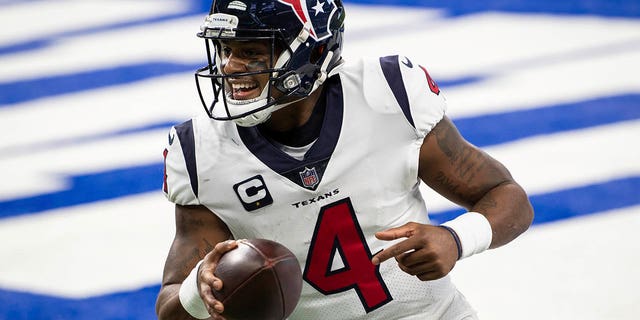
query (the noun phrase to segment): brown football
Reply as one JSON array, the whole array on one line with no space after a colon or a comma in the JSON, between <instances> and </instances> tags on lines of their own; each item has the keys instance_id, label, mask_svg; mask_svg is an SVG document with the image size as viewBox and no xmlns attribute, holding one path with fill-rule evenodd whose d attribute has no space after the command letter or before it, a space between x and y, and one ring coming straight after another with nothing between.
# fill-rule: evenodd
<instances>
[{"instance_id":1,"label":"brown football","mask_svg":"<svg viewBox=\"0 0 640 320\"><path fill-rule=\"evenodd\" d=\"M219 291L213 290L214 297L223 303L225 308L222 314L227 320L236 320L245 319L258 320L284 319L292 313L297 304L300 297L302 285L302 278L300 266L294 254L287 248L280 243L264 239L247 239L238 242L238 247L228 252L222 256L214 273L223 283L223 288Z\"/></svg>"}]
</instances>

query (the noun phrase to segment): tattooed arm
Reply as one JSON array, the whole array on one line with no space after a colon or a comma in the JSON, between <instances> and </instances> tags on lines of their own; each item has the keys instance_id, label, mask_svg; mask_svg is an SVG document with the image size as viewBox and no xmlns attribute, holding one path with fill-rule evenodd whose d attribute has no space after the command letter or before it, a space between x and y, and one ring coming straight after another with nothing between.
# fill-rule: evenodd
<instances>
[{"instance_id":1,"label":"tattooed arm","mask_svg":"<svg viewBox=\"0 0 640 320\"><path fill-rule=\"evenodd\" d=\"M420 151L418 176L430 187L445 197L469 210L483 214L490 223L492 234L490 248L498 247L509 242L528 229L533 219L533 210L523 189L515 182L506 168L499 162L466 141L460 134L450 119L444 117L425 138ZM459 257L455 240L452 234L444 228L414 223L409 224L379 232L375 235L381 240L407 239L384 250L375 256L372 261L376 264L395 256L401 269L410 274L415 275L422 280L431 280L445 276L453 267Z\"/></svg>"},{"instance_id":2,"label":"tattooed arm","mask_svg":"<svg viewBox=\"0 0 640 320\"><path fill-rule=\"evenodd\" d=\"M525 192L514 180L507 169L499 162L463 139L457 129L446 116L425 138L420 154L419 176L430 187L447 198L471 211L475 211L484 214L490 222L493 232L491 248L499 247L509 242L525 231L531 223L533 218L533 211Z\"/></svg>"},{"instance_id":3,"label":"tattooed arm","mask_svg":"<svg viewBox=\"0 0 640 320\"><path fill-rule=\"evenodd\" d=\"M176 233L165 264L162 285L156 303L156 312L159 319L192 319L182 306L178 296L181 284L198 262L207 256L207 260L212 260L232 248L223 248L222 244L231 237L231 233L225 224L214 214L204 206L186 206L176 205L175 215L176 227Z\"/></svg>"}]
</instances>

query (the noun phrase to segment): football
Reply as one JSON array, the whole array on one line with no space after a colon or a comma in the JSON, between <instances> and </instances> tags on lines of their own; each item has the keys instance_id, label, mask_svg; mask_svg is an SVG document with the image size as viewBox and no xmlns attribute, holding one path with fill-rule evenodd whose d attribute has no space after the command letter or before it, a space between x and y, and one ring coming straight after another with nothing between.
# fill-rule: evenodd
<instances>
[{"instance_id":1,"label":"football","mask_svg":"<svg viewBox=\"0 0 640 320\"><path fill-rule=\"evenodd\" d=\"M287 318L293 311L297 304L301 294L302 278L299 262L291 251L280 243L264 239L248 239L238 241L238 247L222 255L214 274L223 281L223 288L219 291L213 290L214 297L223 303L225 308L222 314L228 320L252 319L267 320L279 320Z\"/></svg>"}]
</instances>

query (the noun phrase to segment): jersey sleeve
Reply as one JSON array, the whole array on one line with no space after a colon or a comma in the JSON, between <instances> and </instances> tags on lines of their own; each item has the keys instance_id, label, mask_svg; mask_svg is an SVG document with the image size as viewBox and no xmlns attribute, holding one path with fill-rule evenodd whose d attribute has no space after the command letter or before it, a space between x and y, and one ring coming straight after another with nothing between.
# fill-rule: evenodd
<instances>
[{"instance_id":1,"label":"jersey sleeve","mask_svg":"<svg viewBox=\"0 0 640 320\"><path fill-rule=\"evenodd\" d=\"M194 140L192 122L191 120L171 128L168 137L168 143L164 151L164 176L163 191L170 202L182 205L195 205L200 204L197 194L198 186L195 157Z\"/></svg>"},{"instance_id":2,"label":"jersey sleeve","mask_svg":"<svg viewBox=\"0 0 640 320\"><path fill-rule=\"evenodd\" d=\"M377 82L371 86L378 92L377 97L384 97L385 105L393 105L393 108L400 108L406 119L415 130L418 137L424 138L431 130L445 115L447 108L446 101L438 86L430 76L426 68L406 57L400 56L387 56L378 59L375 72L369 72L369 76L380 80L369 83Z\"/></svg>"}]
</instances>

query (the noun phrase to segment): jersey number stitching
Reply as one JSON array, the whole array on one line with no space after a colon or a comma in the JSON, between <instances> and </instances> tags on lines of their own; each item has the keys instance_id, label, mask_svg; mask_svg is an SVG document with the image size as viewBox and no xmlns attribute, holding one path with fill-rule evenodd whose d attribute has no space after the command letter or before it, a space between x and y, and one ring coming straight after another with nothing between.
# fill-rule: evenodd
<instances>
[{"instance_id":1,"label":"jersey number stitching","mask_svg":"<svg viewBox=\"0 0 640 320\"><path fill-rule=\"evenodd\" d=\"M342 292L352 289L356 291L367 313L372 311L389 302L393 299L380 274L379 267L371 263L372 255L366 241L349 198L346 198L322 207L319 214L310 246L303 276L304 280L320 292L326 295ZM340 254L344 267L336 270L332 270L333 259L336 253Z\"/></svg>"}]
</instances>

